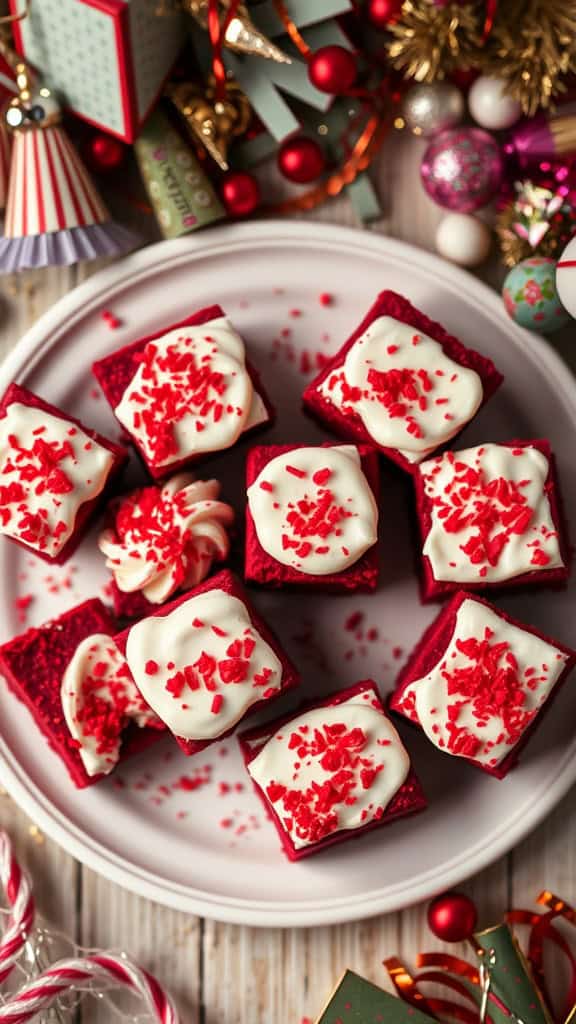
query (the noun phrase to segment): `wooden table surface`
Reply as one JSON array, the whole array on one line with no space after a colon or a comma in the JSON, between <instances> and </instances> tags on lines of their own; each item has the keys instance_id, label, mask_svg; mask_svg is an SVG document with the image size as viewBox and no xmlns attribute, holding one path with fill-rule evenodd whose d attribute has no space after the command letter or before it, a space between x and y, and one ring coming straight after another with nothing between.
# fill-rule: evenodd
<instances>
[{"instance_id":1,"label":"wooden table surface","mask_svg":"<svg viewBox=\"0 0 576 1024\"><path fill-rule=\"evenodd\" d=\"M348 967L385 986L382 958L399 952L412 964L416 951L443 947L427 933L424 905L354 924L312 929L272 930L226 925L176 912L132 895L80 865L48 838L21 812L6 794L0 796L0 823L11 832L22 859L33 874L40 911L54 927L73 936L83 946L123 949L153 972L174 992L185 1024L303 1024L307 1017L313 1021L343 969ZM539 891L546 886L572 902L576 899L576 793L574 789L540 828L512 852L463 887L477 902L482 924L496 923L507 905L531 907ZM418 170L421 142L398 134L386 145L375 172L385 216L370 228L433 250L434 231L441 212L429 202L419 185ZM48 307L96 269L77 268L42 270L0 282L0 350L4 354ZM347 199L341 198L312 213L316 219L343 224L355 224ZM110 1024L110 1012L89 1000L75 1019L82 1024ZM480 275L495 284L503 276L495 261ZM557 344L570 361L570 331Z\"/></svg>"}]
</instances>

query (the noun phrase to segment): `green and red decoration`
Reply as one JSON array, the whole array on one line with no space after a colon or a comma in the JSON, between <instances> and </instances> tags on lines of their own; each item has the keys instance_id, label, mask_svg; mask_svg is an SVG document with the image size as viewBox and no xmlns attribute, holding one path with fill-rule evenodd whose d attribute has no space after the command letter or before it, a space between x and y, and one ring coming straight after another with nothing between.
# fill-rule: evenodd
<instances>
[{"instance_id":1,"label":"green and red decoration","mask_svg":"<svg viewBox=\"0 0 576 1024\"><path fill-rule=\"evenodd\" d=\"M314 1024L381 1024L385 1022L391 1024L433 1024L434 1018L414 1008L351 971L347 970L340 979L327 1004Z\"/></svg>"},{"instance_id":2,"label":"green and red decoration","mask_svg":"<svg viewBox=\"0 0 576 1024\"><path fill-rule=\"evenodd\" d=\"M427 1024L433 1022L462 1024L572 1024L576 1015L576 943L572 946L558 926L561 921L576 927L576 909L546 889L536 899L543 912L520 909L510 910L501 923L484 930L477 930L477 910L472 900L465 894L452 892L439 896L429 905L427 917L430 929L437 938L449 943L465 943L474 952L472 961L446 952L423 952L416 957L417 973L413 973L399 956L389 957L383 962L398 996L393 995L349 970L344 973L314 1024ZM552 952L556 962L563 959L568 971L568 982L562 1008L555 1012L550 998L544 964L546 951ZM522 950L515 932L527 928L526 954ZM438 996L439 986L448 991L448 996Z\"/></svg>"}]
</instances>

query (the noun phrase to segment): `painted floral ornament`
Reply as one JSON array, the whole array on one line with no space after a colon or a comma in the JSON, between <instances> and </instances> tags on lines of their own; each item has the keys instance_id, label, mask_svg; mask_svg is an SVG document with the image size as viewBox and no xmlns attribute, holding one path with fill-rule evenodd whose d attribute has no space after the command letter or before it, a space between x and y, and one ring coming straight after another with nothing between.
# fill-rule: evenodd
<instances>
[{"instance_id":1,"label":"painted floral ornament","mask_svg":"<svg viewBox=\"0 0 576 1024\"><path fill-rule=\"evenodd\" d=\"M505 307L510 317L521 326L545 334L552 333L565 325L570 318L560 301L555 282L556 262L553 258L539 257L532 257L522 261L510 270L505 280L502 293Z\"/></svg>"}]
</instances>

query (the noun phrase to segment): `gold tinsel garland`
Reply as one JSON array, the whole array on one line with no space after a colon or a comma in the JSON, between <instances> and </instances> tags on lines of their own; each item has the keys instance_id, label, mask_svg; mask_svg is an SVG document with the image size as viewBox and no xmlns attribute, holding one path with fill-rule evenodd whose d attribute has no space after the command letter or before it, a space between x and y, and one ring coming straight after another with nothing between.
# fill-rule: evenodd
<instances>
[{"instance_id":1,"label":"gold tinsel garland","mask_svg":"<svg viewBox=\"0 0 576 1024\"><path fill-rule=\"evenodd\" d=\"M561 77L576 72L576 3L572 0L507 0L501 3L482 63L483 70L505 80L507 92L521 103L525 115L532 116L541 108L547 108L555 96L567 90Z\"/></svg>"},{"instance_id":2,"label":"gold tinsel garland","mask_svg":"<svg viewBox=\"0 0 576 1024\"><path fill-rule=\"evenodd\" d=\"M494 24L484 40L482 32L486 7L483 1L460 4L452 0L440 8L428 0L404 0L400 17L390 28L390 37L387 47L391 63L408 78L429 82L441 78L455 70L473 68L502 79L506 84L506 91L520 102L525 114L532 116L541 108L548 107L556 96L566 90L563 77L576 71L576 0L500 0Z\"/></svg>"},{"instance_id":3,"label":"gold tinsel garland","mask_svg":"<svg viewBox=\"0 0 576 1024\"><path fill-rule=\"evenodd\" d=\"M458 68L470 66L481 43L479 5L452 2L440 7L424 0L404 0L400 18L389 26L392 38L388 46L389 57L395 68L404 72L405 76L421 82L428 82L441 78Z\"/></svg>"}]
</instances>

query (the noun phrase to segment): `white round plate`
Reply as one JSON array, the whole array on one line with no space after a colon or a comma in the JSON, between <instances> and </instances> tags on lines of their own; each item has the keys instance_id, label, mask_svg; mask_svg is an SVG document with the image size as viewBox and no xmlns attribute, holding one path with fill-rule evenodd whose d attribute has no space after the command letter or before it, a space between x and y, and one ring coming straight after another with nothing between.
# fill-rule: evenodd
<instances>
[{"instance_id":1,"label":"white round plate","mask_svg":"<svg viewBox=\"0 0 576 1024\"><path fill-rule=\"evenodd\" d=\"M166 738L156 749L122 765L115 777L87 790L76 792L58 758L39 737L27 711L4 689L0 689L0 780L33 820L79 860L133 891L179 909L231 922L276 926L321 925L399 909L461 881L510 849L552 809L576 778L576 682L567 684L509 778L500 782L438 752L415 731L402 731L430 801L428 811L294 865L284 860L275 831L252 792L232 738L189 760ZM250 352L279 411L278 424L265 440L288 441L320 440L325 435L299 411L302 388L322 356L335 351L384 287L399 290L468 344L493 357L507 382L466 433L465 442L549 436L557 453L566 507L571 512L576 496L576 388L571 376L548 344L512 325L497 296L470 276L428 254L386 238L325 225L284 221L228 227L151 247L97 275L60 302L37 323L3 365L0 388L14 378L113 437L118 427L90 377L91 361L128 342L159 329L210 303L220 302L247 339ZM381 513L383 550L381 584L374 596L331 597L257 593L254 598L303 672L302 695L321 694L371 676L388 692L401 662L437 609L419 606L411 537L409 481L384 467ZM23 630L17 599L33 593L27 623L38 624L86 597L103 593L106 575L91 534L68 565L55 570L8 543L0 545L1 640ZM542 591L502 598L502 607L569 644L575 640L576 604L574 587L564 592ZM243 452L237 450L213 463L227 491L241 505ZM112 331L100 314L107 308L123 321ZM319 301L325 291L334 296L331 306Z\"/></svg>"}]
</instances>

